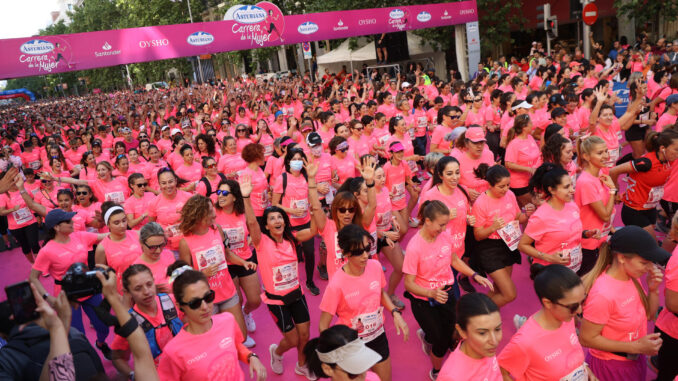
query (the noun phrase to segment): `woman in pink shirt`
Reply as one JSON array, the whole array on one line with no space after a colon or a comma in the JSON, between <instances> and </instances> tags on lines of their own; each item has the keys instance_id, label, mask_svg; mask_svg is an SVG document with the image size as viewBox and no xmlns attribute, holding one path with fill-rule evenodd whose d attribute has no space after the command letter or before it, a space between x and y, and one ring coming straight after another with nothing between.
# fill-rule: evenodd
<instances>
[{"instance_id":1,"label":"woman in pink shirt","mask_svg":"<svg viewBox=\"0 0 678 381\"><path fill-rule=\"evenodd\" d=\"M534 275L534 288L542 308L527 319L504 348L498 358L505 380L546 381L569 380L596 381L598 380L584 360L585 356L575 328L575 316L581 313L583 304L587 297L585 289L580 278L571 270L561 265L551 265L540 268Z\"/></svg>"},{"instance_id":2,"label":"woman in pink shirt","mask_svg":"<svg viewBox=\"0 0 678 381\"><path fill-rule=\"evenodd\" d=\"M97 164L96 168L97 172L97 179L93 180L81 180L68 177L55 176L54 178L61 183L76 185L89 185L92 189L97 199L101 201L113 201L117 203L124 203L125 199L130 195L130 190L128 187L126 178L121 176L117 177L112 177L113 167L106 160Z\"/></svg>"},{"instance_id":3,"label":"woman in pink shirt","mask_svg":"<svg viewBox=\"0 0 678 381\"><path fill-rule=\"evenodd\" d=\"M217 166L218 171L230 178L237 178L239 171L243 170L247 166L247 162L244 161L241 155L237 151L235 138L226 135L223 140L223 145L222 154L218 161Z\"/></svg>"},{"instance_id":4,"label":"woman in pink shirt","mask_svg":"<svg viewBox=\"0 0 678 381\"><path fill-rule=\"evenodd\" d=\"M184 204L192 195L176 188L180 180L172 170L166 167L160 170L157 175L159 186L161 191L151 202L148 206L148 220L154 222L158 222L166 231L168 238L169 249L173 251L176 257L178 257L179 242L181 238L181 233L179 226L181 217L180 212Z\"/></svg>"},{"instance_id":5,"label":"woman in pink shirt","mask_svg":"<svg viewBox=\"0 0 678 381\"><path fill-rule=\"evenodd\" d=\"M473 205L473 214L475 218L474 235L476 243L471 254L471 262L474 268L480 269L492 279L495 285L495 291L488 293L494 303L501 307L513 301L517 294L516 287L511 278L513 265L522 263L520 253L516 250L520 235L520 225L527 222L528 214L522 213L519 207L515 196L509 189L510 175L507 169L499 164L489 168L482 166L478 169L482 178L486 179L490 185L489 189L481 194Z\"/></svg>"},{"instance_id":6,"label":"woman in pink shirt","mask_svg":"<svg viewBox=\"0 0 678 381\"><path fill-rule=\"evenodd\" d=\"M244 381L245 377L237 360L249 365L250 375L257 374L257 381L266 380L266 369L257 356L243 345L243 336L234 317L229 313L213 315L215 295L215 291L211 290L205 275L186 266L179 267L175 269L171 267L174 280L173 285L173 293L176 301L184 315L185 325L181 331L165 345L158 367L158 374L161 380L176 381L201 380L210 381L230 380Z\"/></svg>"},{"instance_id":7,"label":"woman in pink shirt","mask_svg":"<svg viewBox=\"0 0 678 381\"><path fill-rule=\"evenodd\" d=\"M578 178L574 198L575 202L579 208L583 229L596 232L592 237L582 239L582 265L578 273L581 277L590 271L598 258L598 250L612 231L612 225L615 215L615 202L616 188L614 183L609 176L601 173L601 169L605 167L605 163L609 160L609 153L607 145L603 139L597 136L590 136L580 142L579 150L580 160L582 164L582 172Z\"/></svg>"},{"instance_id":8,"label":"woman in pink shirt","mask_svg":"<svg viewBox=\"0 0 678 381\"><path fill-rule=\"evenodd\" d=\"M573 186L576 182L578 169L576 164L573 160L574 152L573 141L560 134L565 129L561 128L555 133L554 133L547 138L545 134L546 141L541 150L543 162L549 162L560 166L568 172L572 180ZM549 126L549 132L551 127Z\"/></svg>"},{"instance_id":9,"label":"woman in pink shirt","mask_svg":"<svg viewBox=\"0 0 678 381\"><path fill-rule=\"evenodd\" d=\"M265 174L261 167L265 164L264 147L256 143L247 145L243 150L242 157L247 165L240 173L238 177L244 176L250 179L252 185L251 202L255 216L260 220L263 215L265 208L270 205L270 187Z\"/></svg>"},{"instance_id":10,"label":"woman in pink shirt","mask_svg":"<svg viewBox=\"0 0 678 381\"><path fill-rule=\"evenodd\" d=\"M163 292L167 293L171 292L171 287L169 283L169 276L167 272L168 267L175 261L174 255L170 251L165 248L167 243L164 231L158 222L149 222L143 226L139 232L139 241L141 245L141 254L133 263L142 264L146 266L150 269L154 279L154 282L159 292Z\"/></svg>"},{"instance_id":11,"label":"woman in pink shirt","mask_svg":"<svg viewBox=\"0 0 678 381\"><path fill-rule=\"evenodd\" d=\"M444 357L449 350L453 351L456 347L453 332L454 327L450 322L455 321L455 308L456 300L451 286L455 283L452 267L486 287L493 289L492 283L476 273L453 252L453 238L445 229L450 217L450 210L440 200L424 201L419 210L420 229L409 241L403 266L405 277L405 296L410 299L412 312L421 328L416 334L422 342L422 348L426 355L430 355L432 368L428 374L433 381L440 371Z\"/></svg>"},{"instance_id":12,"label":"woman in pink shirt","mask_svg":"<svg viewBox=\"0 0 678 381\"><path fill-rule=\"evenodd\" d=\"M528 114L517 115L514 124L509 131L507 142L505 158L505 164L511 175L511 183L510 188L517 198L520 206L523 207L532 200L532 196L530 192L529 181L530 177L541 163L541 154L538 145L531 134L533 125Z\"/></svg>"},{"instance_id":13,"label":"woman in pink shirt","mask_svg":"<svg viewBox=\"0 0 678 381\"><path fill-rule=\"evenodd\" d=\"M646 379L646 356L655 356L663 343L659 333L647 334L648 321L655 318L659 305L659 287L664 276L658 265L663 265L669 260L670 254L657 246L656 241L648 232L638 226L630 225L617 230L608 243L602 246L595 266L583 279L588 296L583 309L583 317L579 337L583 346L590 348L586 360L594 374L602 381L633 381ZM639 280L647 273L647 292Z\"/></svg>"},{"instance_id":14,"label":"woman in pink shirt","mask_svg":"<svg viewBox=\"0 0 678 381\"><path fill-rule=\"evenodd\" d=\"M90 232L106 232L106 228L103 221L103 217L100 212L101 208L101 204L94 194L91 187L87 185L75 185L75 202L72 206L73 211L78 213L78 216L74 217L74 227L77 231L86 230ZM80 215L84 223L80 223ZM61 203L58 207L62 207Z\"/></svg>"},{"instance_id":15,"label":"woman in pink shirt","mask_svg":"<svg viewBox=\"0 0 678 381\"><path fill-rule=\"evenodd\" d=\"M115 157L114 165L114 169L112 173L112 177L122 177L126 180L131 173L134 173L130 171L129 161L126 155L119 155Z\"/></svg>"},{"instance_id":16,"label":"woman in pink shirt","mask_svg":"<svg viewBox=\"0 0 678 381\"><path fill-rule=\"evenodd\" d=\"M456 323L455 328L462 341L445 361L437 377L436 381L473 381L477 380L492 381L502 381L502 376L496 356L497 348L502 338L501 318L498 307L489 297L481 293L471 293L461 297L457 304L456 313Z\"/></svg>"},{"instance_id":17,"label":"woman in pink shirt","mask_svg":"<svg viewBox=\"0 0 678 381\"><path fill-rule=\"evenodd\" d=\"M349 144L344 137L336 136L329 141L329 149L332 156L331 163L333 185L336 190L349 178L355 176L356 172L357 162L355 157L351 155Z\"/></svg>"},{"instance_id":18,"label":"woman in pink shirt","mask_svg":"<svg viewBox=\"0 0 678 381\"><path fill-rule=\"evenodd\" d=\"M38 223L29 205L23 199L24 194L31 199L33 194L29 194L23 186L23 181L19 179L21 188L13 184L7 192L0 195L0 216L6 218L5 227L8 227L13 236L15 237L21 246L22 251L25 257L30 263L34 263L34 255L37 255L40 249L38 234ZM1 179L8 174L5 170L0 176Z\"/></svg>"},{"instance_id":19,"label":"woman in pink shirt","mask_svg":"<svg viewBox=\"0 0 678 381\"><path fill-rule=\"evenodd\" d=\"M377 109L377 111L383 113L388 120L395 115L398 110L393 102L393 95L388 92L384 92L379 95L378 99L380 104Z\"/></svg>"},{"instance_id":20,"label":"woman in pink shirt","mask_svg":"<svg viewBox=\"0 0 678 381\"><path fill-rule=\"evenodd\" d=\"M218 161L220 154L215 146L215 140L210 136L206 134L199 134L196 138L196 142L195 147L197 152L197 156L200 160L205 157L211 157Z\"/></svg>"},{"instance_id":21,"label":"woman in pink shirt","mask_svg":"<svg viewBox=\"0 0 678 381\"><path fill-rule=\"evenodd\" d=\"M181 223L179 228L183 235L179 244L179 255L181 259L206 276L211 289L216 292L215 309L216 313L230 312L235 318L245 339L244 344L247 348L255 346L255 341L248 336L241 308L240 300L229 272L227 262L234 263L251 270L256 270L256 263L246 261L235 254L224 246L225 236L221 227L214 224L216 214L212 203L206 196L194 195L186 201L181 210Z\"/></svg>"},{"instance_id":22,"label":"woman in pink shirt","mask_svg":"<svg viewBox=\"0 0 678 381\"><path fill-rule=\"evenodd\" d=\"M678 374L678 365L675 360L675 355L678 348L678 249L674 249L666 267L665 278L666 279L665 290L665 308L660 312L655 325L656 331L661 334L662 344L657 357L656 365L658 370L657 377L657 381L669 381L674 379ZM678 214L673 216L671 229L667 238L673 240L674 245L677 238L678 240Z\"/></svg>"},{"instance_id":23,"label":"woman in pink shirt","mask_svg":"<svg viewBox=\"0 0 678 381\"><path fill-rule=\"evenodd\" d=\"M416 204L419 197L419 190L412 180L413 174L410 168L404 160L404 147L398 140L390 144L388 148L391 155L390 159L383 167L386 181L385 184L389 192L393 213L397 215L402 228L401 235L404 236L408 228L408 223L411 219L410 215ZM409 192L410 199L405 198Z\"/></svg>"},{"instance_id":24,"label":"woman in pink shirt","mask_svg":"<svg viewBox=\"0 0 678 381\"><path fill-rule=\"evenodd\" d=\"M106 226L108 227L110 233L97 247L95 251L95 263L107 265L113 269L116 273L121 274L141 255L141 249L138 232L133 230L127 230L127 216L122 206L109 201L102 204L101 212ZM118 285L118 290L121 295L123 290L121 282Z\"/></svg>"},{"instance_id":25,"label":"woman in pink shirt","mask_svg":"<svg viewBox=\"0 0 678 381\"><path fill-rule=\"evenodd\" d=\"M148 206L155 197L152 192L148 191L148 180L140 173L133 173L128 178L128 185L132 192L131 196L127 198L123 205L127 214L127 220L128 227L134 230L139 230L148 220L148 214L147 210Z\"/></svg>"},{"instance_id":26,"label":"woman in pink shirt","mask_svg":"<svg viewBox=\"0 0 678 381\"><path fill-rule=\"evenodd\" d=\"M459 151L453 151L452 155L459 161L460 167L460 178L459 182L467 192L470 198L473 203L481 193L488 189L488 183L476 175L477 168L482 164L492 166L495 162L493 153L487 147L485 133L480 126L475 125L470 127L458 137L459 147Z\"/></svg>"},{"instance_id":27,"label":"woman in pink shirt","mask_svg":"<svg viewBox=\"0 0 678 381\"><path fill-rule=\"evenodd\" d=\"M553 263L567 266L576 272L580 269L582 260L581 242L584 233L578 207L573 201L574 191L570 177L564 169L551 163L546 163L539 167L530 181L531 187L546 200L529 218L527 225L518 245L518 249L525 254L534 258L532 267L538 264L545 265ZM593 236L595 232L586 232L587 237Z\"/></svg>"},{"instance_id":28,"label":"woman in pink shirt","mask_svg":"<svg viewBox=\"0 0 678 381\"><path fill-rule=\"evenodd\" d=\"M368 370L381 361L381 357L378 353L366 346L356 330L352 329L345 325L337 324L321 332L320 336L309 341L304 348L304 352L308 360L309 368L316 377L328 378L334 381L342 381L360 379L366 381L379 381L380 377Z\"/></svg>"},{"instance_id":29,"label":"woman in pink shirt","mask_svg":"<svg viewBox=\"0 0 678 381\"><path fill-rule=\"evenodd\" d=\"M227 177L218 171L216 159L210 156L204 156L201 161L202 167L204 174L197 183L195 193L208 197L215 203L217 198L216 191L219 183Z\"/></svg>"},{"instance_id":30,"label":"woman in pink shirt","mask_svg":"<svg viewBox=\"0 0 678 381\"><path fill-rule=\"evenodd\" d=\"M313 219L310 228L293 233L286 213L278 207L274 206L267 207L263 213L261 226L255 217L250 198L253 189L250 177L242 176L239 181L242 195L245 200L245 213L252 243L256 250L260 273L263 285L262 299L268 308L276 325L284 336L278 344L273 343L269 348L272 371L277 374L283 374L283 354L293 348L297 348L298 360L295 364L295 373L306 376L310 380L314 379L308 368L303 349L309 338L310 318L308 306L300 284L297 255L295 248L298 241L302 242L313 238L317 232ZM319 208L314 212L323 214Z\"/></svg>"},{"instance_id":31,"label":"woman in pink shirt","mask_svg":"<svg viewBox=\"0 0 678 381\"><path fill-rule=\"evenodd\" d=\"M202 166L194 160L193 148L189 144L185 144L180 148L180 153L183 160L179 163L177 162L174 168L177 176L182 179L194 184L198 182L202 176L203 172Z\"/></svg>"},{"instance_id":32,"label":"woman in pink shirt","mask_svg":"<svg viewBox=\"0 0 678 381\"><path fill-rule=\"evenodd\" d=\"M397 335L402 331L404 340L408 340L409 330L401 315L400 311L392 302L389 294L385 292L384 287L386 283L383 271L378 261L369 259L371 246L373 239L370 234L358 225L350 224L342 228L338 234L338 241L346 262L336 273L329 283L320 304L321 313L319 323L320 333L330 327L334 315L338 317L338 324L343 324L357 330L360 338L365 342L367 347L377 352L381 357L381 361L372 367L382 381L391 381L391 365L388 342L384 329L383 308L392 314Z\"/></svg>"}]
</instances>

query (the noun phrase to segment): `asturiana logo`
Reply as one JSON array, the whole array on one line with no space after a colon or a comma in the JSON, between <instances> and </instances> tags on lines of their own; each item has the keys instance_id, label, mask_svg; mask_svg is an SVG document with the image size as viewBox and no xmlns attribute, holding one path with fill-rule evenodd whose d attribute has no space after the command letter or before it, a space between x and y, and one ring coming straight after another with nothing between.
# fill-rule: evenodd
<instances>
[{"instance_id":1,"label":"asturiana logo","mask_svg":"<svg viewBox=\"0 0 678 381\"><path fill-rule=\"evenodd\" d=\"M208 32L199 31L189 35L187 38L187 42L192 45L197 46L202 46L211 44L214 40L214 36Z\"/></svg>"},{"instance_id":2,"label":"asturiana logo","mask_svg":"<svg viewBox=\"0 0 678 381\"><path fill-rule=\"evenodd\" d=\"M267 16L266 11L262 8L257 6L251 5L245 5L238 9L233 13L233 20L239 23L248 24L255 24L265 20Z\"/></svg>"},{"instance_id":3,"label":"asturiana logo","mask_svg":"<svg viewBox=\"0 0 678 381\"><path fill-rule=\"evenodd\" d=\"M26 42L21 45L20 49L22 53L33 55L38 55L45 54L51 52L55 48L54 44L45 40L35 39Z\"/></svg>"},{"instance_id":4,"label":"asturiana logo","mask_svg":"<svg viewBox=\"0 0 678 381\"><path fill-rule=\"evenodd\" d=\"M392 19L400 19L404 17L405 16L405 12L403 10L399 9L394 9L389 13L389 17Z\"/></svg>"},{"instance_id":5,"label":"asturiana logo","mask_svg":"<svg viewBox=\"0 0 678 381\"><path fill-rule=\"evenodd\" d=\"M421 11L417 16L417 20L422 23L430 21L432 17L430 13L425 11Z\"/></svg>"},{"instance_id":6,"label":"asturiana logo","mask_svg":"<svg viewBox=\"0 0 678 381\"><path fill-rule=\"evenodd\" d=\"M300 34L309 35L314 33L318 31L319 30L319 26L315 23L310 21L308 21L299 25L297 30Z\"/></svg>"}]
</instances>

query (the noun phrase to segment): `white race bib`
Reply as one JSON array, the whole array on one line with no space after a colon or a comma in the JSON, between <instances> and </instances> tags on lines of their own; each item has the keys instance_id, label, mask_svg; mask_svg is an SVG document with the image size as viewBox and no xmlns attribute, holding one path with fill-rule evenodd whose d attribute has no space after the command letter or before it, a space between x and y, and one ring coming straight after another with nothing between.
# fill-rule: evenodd
<instances>
[{"instance_id":1,"label":"white race bib","mask_svg":"<svg viewBox=\"0 0 678 381\"><path fill-rule=\"evenodd\" d=\"M116 192L105 193L105 200L108 201L112 201L118 203L124 203L125 199L124 194L121 190Z\"/></svg>"},{"instance_id":2,"label":"white race bib","mask_svg":"<svg viewBox=\"0 0 678 381\"><path fill-rule=\"evenodd\" d=\"M516 250L522 234L518 221L514 220L507 224L502 228L496 231L498 234L506 244L509 248L512 251Z\"/></svg>"},{"instance_id":3,"label":"white race bib","mask_svg":"<svg viewBox=\"0 0 678 381\"><path fill-rule=\"evenodd\" d=\"M285 291L299 287L297 263L296 261L288 264L272 268L273 274L273 283L275 291Z\"/></svg>"},{"instance_id":4,"label":"white race bib","mask_svg":"<svg viewBox=\"0 0 678 381\"><path fill-rule=\"evenodd\" d=\"M377 219L376 223L378 231L382 232L390 230L391 224L392 213L390 209L384 213L378 214L377 215Z\"/></svg>"},{"instance_id":5,"label":"white race bib","mask_svg":"<svg viewBox=\"0 0 678 381\"><path fill-rule=\"evenodd\" d=\"M582 249L580 245L577 245L576 247L569 249L562 249L563 255L569 254L570 262L567 267L571 269L575 272L579 270L581 265L582 259Z\"/></svg>"},{"instance_id":6,"label":"white race bib","mask_svg":"<svg viewBox=\"0 0 678 381\"><path fill-rule=\"evenodd\" d=\"M616 163L619 158L620 153L619 148L615 149L611 149L607 151L609 151L609 160L603 164L608 167L614 167Z\"/></svg>"},{"instance_id":7,"label":"white race bib","mask_svg":"<svg viewBox=\"0 0 678 381\"><path fill-rule=\"evenodd\" d=\"M370 313L361 314L351 319L351 324L352 328L358 331L358 335L363 341L368 342L372 341L384 332L383 321L383 308L381 305L377 310Z\"/></svg>"},{"instance_id":8,"label":"white race bib","mask_svg":"<svg viewBox=\"0 0 678 381\"><path fill-rule=\"evenodd\" d=\"M38 170L41 166L41 162L39 161L34 161L29 163L29 167L35 170Z\"/></svg>"},{"instance_id":9,"label":"white race bib","mask_svg":"<svg viewBox=\"0 0 678 381\"><path fill-rule=\"evenodd\" d=\"M407 161L409 168L413 173L415 173L420 169L417 166L416 162L412 161Z\"/></svg>"},{"instance_id":10,"label":"white race bib","mask_svg":"<svg viewBox=\"0 0 678 381\"><path fill-rule=\"evenodd\" d=\"M305 213L301 216L297 216L291 215L290 218L298 219L302 219L306 217L308 212L308 199L304 199L300 200L291 200L290 203L290 208L297 209L303 209Z\"/></svg>"},{"instance_id":11,"label":"white race bib","mask_svg":"<svg viewBox=\"0 0 678 381\"><path fill-rule=\"evenodd\" d=\"M271 156L273 153L274 149L273 145L268 145L264 146L264 156L267 157Z\"/></svg>"},{"instance_id":12,"label":"white race bib","mask_svg":"<svg viewBox=\"0 0 678 381\"><path fill-rule=\"evenodd\" d=\"M173 224L175 225L171 225L166 228L166 231L169 237L176 237L181 235L181 232L179 228L179 224Z\"/></svg>"},{"instance_id":13,"label":"white race bib","mask_svg":"<svg viewBox=\"0 0 678 381\"><path fill-rule=\"evenodd\" d=\"M406 188L404 183L401 183L393 185L392 189L392 193L391 200L394 201L398 201L404 198L405 194Z\"/></svg>"},{"instance_id":14,"label":"white race bib","mask_svg":"<svg viewBox=\"0 0 678 381\"><path fill-rule=\"evenodd\" d=\"M228 245L231 250L243 248L245 244L245 238L243 229L239 227L235 228L229 228L223 229L226 235L228 240Z\"/></svg>"},{"instance_id":15,"label":"white race bib","mask_svg":"<svg viewBox=\"0 0 678 381\"><path fill-rule=\"evenodd\" d=\"M584 381L588 380L588 372L585 364L583 364L564 377L559 380L561 381Z\"/></svg>"},{"instance_id":16,"label":"white race bib","mask_svg":"<svg viewBox=\"0 0 678 381\"><path fill-rule=\"evenodd\" d=\"M663 186L659 186L651 188L648 194L648 198L643 206L643 208L649 209L657 207L656 206L662 198L664 193L664 186L662 185Z\"/></svg>"},{"instance_id":17,"label":"white race bib","mask_svg":"<svg viewBox=\"0 0 678 381\"><path fill-rule=\"evenodd\" d=\"M216 264L218 266L217 270L220 271L226 269L227 265L224 252L221 246L216 246L206 250L200 251L196 253L196 257L198 264L199 271L205 268Z\"/></svg>"},{"instance_id":18,"label":"white race bib","mask_svg":"<svg viewBox=\"0 0 678 381\"><path fill-rule=\"evenodd\" d=\"M16 224L19 225L23 224L29 221L30 221L33 216L32 212L26 207L22 207L24 208L19 209L16 211L12 212L12 215Z\"/></svg>"},{"instance_id":19,"label":"white race bib","mask_svg":"<svg viewBox=\"0 0 678 381\"><path fill-rule=\"evenodd\" d=\"M377 254L377 231L375 231L370 233L371 237L372 235L373 240L370 247L370 254L369 252L370 257L371 257Z\"/></svg>"}]
</instances>

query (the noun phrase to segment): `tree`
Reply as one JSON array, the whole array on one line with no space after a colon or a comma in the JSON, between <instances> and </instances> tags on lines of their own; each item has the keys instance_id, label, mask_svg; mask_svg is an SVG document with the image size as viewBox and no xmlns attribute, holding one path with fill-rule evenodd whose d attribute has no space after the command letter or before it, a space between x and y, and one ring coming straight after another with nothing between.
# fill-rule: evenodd
<instances>
[{"instance_id":1,"label":"tree","mask_svg":"<svg viewBox=\"0 0 678 381\"><path fill-rule=\"evenodd\" d=\"M636 26L643 26L649 23L653 24L654 29L658 28L660 15L664 22L670 22L678 19L678 3L674 0L615 0L614 5L618 13L625 16L630 19L634 19Z\"/></svg>"}]
</instances>

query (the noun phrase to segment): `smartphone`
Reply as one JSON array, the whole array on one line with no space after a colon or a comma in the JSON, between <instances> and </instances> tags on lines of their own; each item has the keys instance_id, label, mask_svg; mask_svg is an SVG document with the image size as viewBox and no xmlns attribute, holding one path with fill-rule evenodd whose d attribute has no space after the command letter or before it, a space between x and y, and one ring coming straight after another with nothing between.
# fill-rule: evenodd
<instances>
[{"instance_id":1,"label":"smartphone","mask_svg":"<svg viewBox=\"0 0 678 381\"><path fill-rule=\"evenodd\" d=\"M37 305L28 281L24 281L6 287L5 290L12 312L15 324L22 324L39 318L40 314L36 311Z\"/></svg>"}]
</instances>

